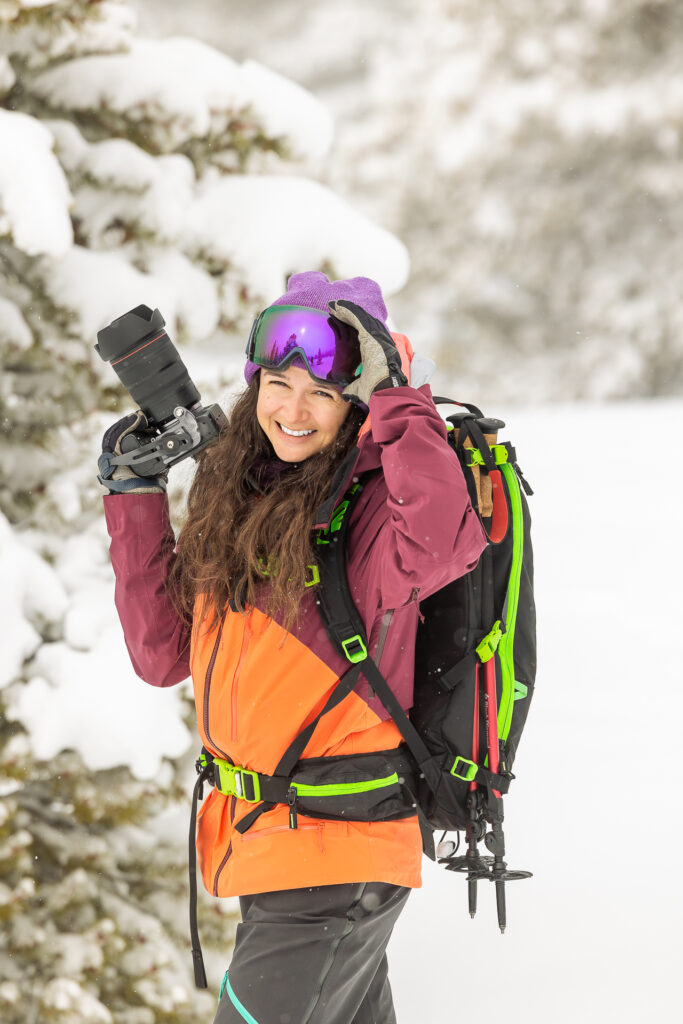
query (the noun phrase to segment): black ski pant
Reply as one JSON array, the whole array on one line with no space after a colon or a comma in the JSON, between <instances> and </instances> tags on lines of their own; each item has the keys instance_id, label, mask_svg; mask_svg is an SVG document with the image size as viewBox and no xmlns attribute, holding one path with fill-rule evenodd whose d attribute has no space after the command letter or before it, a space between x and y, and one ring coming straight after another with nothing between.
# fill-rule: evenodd
<instances>
[{"instance_id":1,"label":"black ski pant","mask_svg":"<svg viewBox=\"0 0 683 1024\"><path fill-rule=\"evenodd\" d=\"M368 882L286 890L240 897L243 922L237 927L235 949L224 983L214 1024L336 1024L396 1024L387 968L386 948L394 925L408 897L410 889L385 883Z\"/></svg>"}]
</instances>

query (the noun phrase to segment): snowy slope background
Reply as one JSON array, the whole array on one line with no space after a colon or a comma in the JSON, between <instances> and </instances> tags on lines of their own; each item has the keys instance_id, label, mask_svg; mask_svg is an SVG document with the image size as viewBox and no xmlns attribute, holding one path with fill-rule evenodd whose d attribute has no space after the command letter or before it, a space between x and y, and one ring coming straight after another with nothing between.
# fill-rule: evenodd
<instances>
[{"instance_id":1,"label":"snowy slope background","mask_svg":"<svg viewBox=\"0 0 683 1024\"><path fill-rule=\"evenodd\" d=\"M681 670L677 660L678 591L683 562L675 530L682 489L675 461L663 458L675 445L683 402L677 397L605 404L538 404L570 395L679 394L679 293L669 265L682 266L656 208L646 231L643 210L614 251L614 216L597 225L587 252L600 255L596 289L587 299L601 330L572 321L559 339L549 328L582 292L570 205L546 236L532 229L522 252L510 246L510 230L528 222L517 204L526 179L511 184L512 209L501 201L506 182L452 162L463 137L507 161L533 123L536 143L548 138L547 91L518 91L505 78L458 136L483 69L463 59L483 11L489 64L507 36L500 5L430 0L421 6L407 64L384 43L388 16L400 12L402 45L411 36L408 4L367 4L340 45L338 4L264 4L261 39L244 3L229 4L237 61L194 39L163 38L179 8L153 19L155 40L138 38L130 8L118 0L12 0L0 7L0 352L3 361L0 544L0 914L0 1020L101 1024L187 1024L210 1019L210 1004L189 991L184 865L187 804L195 740L186 684L164 692L142 685L130 666L113 605L113 582L94 468L100 434L128 403L92 349L97 329L139 302L160 306L206 401L228 401L240 384L244 333L254 311L283 289L288 272L317 266L341 276L366 272L382 283L396 329L408 331L417 350L440 358L436 388L503 416L531 485L539 612L539 685L516 767L506 826L509 865L534 871L534 879L508 885L508 933L498 935L492 892L481 889L478 919L468 920L464 880L425 863L425 887L412 895L391 944L391 972L400 1020L437 1024L486 1009L511 1021L639 1021L676 1008L675 928L681 913L676 775ZM580 140L592 135L628 178L649 124L656 142L645 160L657 207L677 192L679 93L674 84L661 96L645 60L632 116L634 90L617 88L594 110L604 68L592 67L598 88L573 91L587 39L599 45L618 5L586 1L578 14L559 2L553 45L577 56L565 97ZM216 987L224 970L235 905L204 898L201 917L210 984ZM535 297L546 294L545 262L554 282L568 283L545 320L506 274L530 266ZM538 39L516 58L523 77L548 66ZM171 474L170 496L177 516L190 479L187 463ZM465 211L476 226L453 256L452 220ZM648 7L652 24L668 23L671 4L628 2L628 11ZM439 140L450 170L432 180L431 143ZM419 116L419 145L409 154L401 149L408 125ZM462 333L449 341L442 323L457 308ZM248 59L247 45L273 56L273 69ZM436 51L427 92L412 94ZM212 13L194 23L215 43ZM615 183L597 160L593 181ZM543 200L555 211L562 189ZM565 250L564 277L553 274ZM456 50L458 75L447 71Z\"/></svg>"}]
</instances>

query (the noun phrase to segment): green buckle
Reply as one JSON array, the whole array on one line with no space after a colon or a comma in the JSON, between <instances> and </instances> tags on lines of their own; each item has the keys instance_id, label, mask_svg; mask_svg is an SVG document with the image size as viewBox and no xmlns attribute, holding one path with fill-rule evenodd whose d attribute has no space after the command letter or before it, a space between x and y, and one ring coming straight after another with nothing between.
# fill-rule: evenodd
<instances>
[{"instance_id":1,"label":"green buckle","mask_svg":"<svg viewBox=\"0 0 683 1024\"><path fill-rule=\"evenodd\" d=\"M214 762L218 769L218 790L226 796L235 796L249 803L258 803L261 799L258 773L232 764L222 759L214 758ZM246 779L251 779L251 787L254 795L247 795L247 787L244 783Z\"/></svg>"},{"instance_id":2,"label":"green buckle","mask_svg":"<svg viewBox=\"0 0 683 1024\"><path fill-rule=\"evenodd\" d=\"M466 464L468 468L472 468L476 466L484 466L484 459L479 449L469 447L464 449L466 456L468 456L468 460Z\"/></svg>"},{"instance_id":3,"label":"green buckle","mask_svg":"<svg viewBox=\"0 0 683 1024\"><path fill-rule=\"evenodd\" d=\"M305 586L306 588L314 586L320 583L320 577L318 565L313 565L308 565L307 569L311 570L311 579L305 581Z\"/></svg>"},{"instance_id":4,"label":"green buckle","mask_svg":"<svg viewBox=\"0 0 683 1024\"><path fill-rule=\"evenodd\" d=\"M486 466L480 449L466 447L464 451L469 460L467 463L468 468L472 468L475 466ZM507 449L503 444L492 445L490 449L493 455L496 465L501 465L509 462L509 454Z\"/></svg>"},{"instance_id":5,"label":"green buckle","mask_svg":"<svg viewBox=\"0 0 683 1024\"><path fill-rule=\"evenodd\" d=\"M496 651L503 634L501 627L501 621L497 620L490 631L475 648L476 653L479 658L480 662L485 663L493 657Z\"/></svg>"},{"instance_id":6,"label":"green buckle","mask_svg":"<svg viewBox=\"0 0 683 1024\"><path fill-rule=\"evenodd\" d=\"M457 756L449 773L455 777L463 781L470 782L476 777L478 770L478 766L475 762L463 757ZM469 766L463 775L462 771L463 766ZM461 769L456 772L456 768Z\"/></svg>"},{"instance_id":7,"label":"green buckle","mask_svg":"<svg viewBox=\"0 0 683 1024\"><path fill-rule=\"evenodd\" d=\"M359 634L342 641L342 645L346 658L352 663L357 663L367 659L367 649L360 635ZM354 644L358 645L355 650L350 650L350 645Z\"/></svg>"}]
</instances>

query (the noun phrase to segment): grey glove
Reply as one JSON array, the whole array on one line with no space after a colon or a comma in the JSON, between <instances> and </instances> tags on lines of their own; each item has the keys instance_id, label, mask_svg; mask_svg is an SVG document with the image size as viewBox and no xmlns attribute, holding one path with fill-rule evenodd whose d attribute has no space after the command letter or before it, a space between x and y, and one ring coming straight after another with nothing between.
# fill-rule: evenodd
<instances>
[{"instance_id":1,"label":"grey glove","mask_svg":"<svg viewBox=\"0 0 683 1024\"><path fill-rule=\"evenodd\" d=\"M370 397L375 391L390 387L406 385L408 381L402 371L400 355L390 334L382 322L369 314L361 307L347 300L329 302L329 308L332 316L357 330L360 342L362 365L362 374L342 391L342 397L357 404L368 406Z\"/></svg>"},{"instance_id":2,"label":"grey glove","mask_svg":"<svg viewBox=\"0 0 683 1024\"><path fill-rule=\"evenodd\" d=\"M102 442L102 453L98 460L99 475L98 480L111 494L124 493L140 494L151 493L161 493L166 491L167 472L158 477L144 478L138 475L127 465L111 465L111 458L122 454L121 444L124 438L131 433L149 433L152 437L154 432L149 430L147 418L140 409L118 421L105 432Z\"/></svg>"}]
</instances>

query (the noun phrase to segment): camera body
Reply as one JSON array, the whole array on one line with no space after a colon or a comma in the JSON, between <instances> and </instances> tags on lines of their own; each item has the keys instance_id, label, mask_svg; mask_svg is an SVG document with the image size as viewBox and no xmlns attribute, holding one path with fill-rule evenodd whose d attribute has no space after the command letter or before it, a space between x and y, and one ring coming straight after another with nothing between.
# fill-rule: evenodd
<instances>
[{"instance_id":1,"label":"camera body","mask_svg":"<svg viewBox=\"0 0 683 1024\"><path fill-rule=\"evenodd\" d=\"M121 455L111 459L112 464L127 465L140 477L156 477L187 457L195 455L214 440L227 425L227 419L219 405L202 406L200 393L192 381L175 346L164 329L165 321L159 310L141 305L118 318L98 333L95 348L102 359L110 364L126 389L148 420L150 431L129 434L124 439Z\"/></svg>"}]
</instances>

